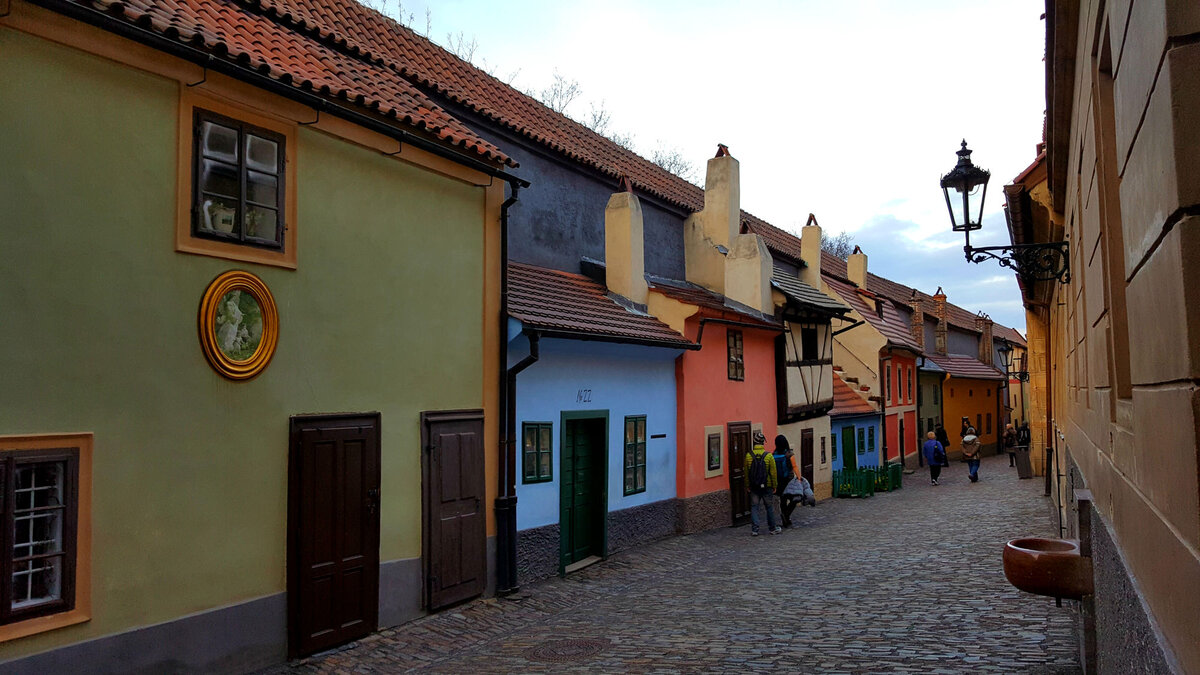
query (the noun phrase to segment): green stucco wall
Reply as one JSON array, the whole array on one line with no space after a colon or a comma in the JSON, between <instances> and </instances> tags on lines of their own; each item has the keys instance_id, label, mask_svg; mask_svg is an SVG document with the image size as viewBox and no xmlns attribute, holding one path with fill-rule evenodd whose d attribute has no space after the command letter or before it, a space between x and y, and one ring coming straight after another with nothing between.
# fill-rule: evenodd
<instances>
[{"instance_id":1,"label":"green stucco wall","mask_svg":"<svg viewBox=\"0 0 1200 675\"><path fill-rule=\"evenodd\" d=\"M0 660L285 590L287 445L289 416L302 413L372 411L382 412L382 560L420 556L421 500L418 412L481 406L483 191L303 128L291 157L298 165L299 269L295 271L179 253L174 248L178 84L0 27L0 343L0 434L94 431L92 622L0 645ZM275 358L264 374L246 384L226 381L207 366L196 337L196 313L202 293L213 277L228 269L250 269L269 285L279 306L281 335Z\"/></svg>"}]
</instances>

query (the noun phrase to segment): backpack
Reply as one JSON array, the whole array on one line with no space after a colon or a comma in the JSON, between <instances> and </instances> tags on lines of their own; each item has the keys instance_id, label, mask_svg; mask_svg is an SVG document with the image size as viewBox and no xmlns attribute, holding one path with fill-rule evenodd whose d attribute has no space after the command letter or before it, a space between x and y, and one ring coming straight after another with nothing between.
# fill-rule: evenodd
<instances>
[{"instance_id":1,"label":"backpack","mask_svg":"<svg viewBox=\"0 0 1200 675\"><path fill-rule=\"evenodd\" d=\"M933 453L933 459L936 465L945 465L947 461L947 458L944 450L941 444L939 442L937 447Z\"/></svg>"},{"instance_id":2,"label":"backpack","mask_svg":"<svg viewBox=\"0 0 1200 675\"><path fill-rule=\"evenodd\" d=\"M751 462L747 476L747 479L751 489L759 490L763 490L767 488L768 478L768 470L765 461L766 451L759 453L751 452Z\"/></svg>"},{"instance_id":3,"label":"backpack","mask_svg":"<svg viewBox=\"0 0 1200 675\"><path fill-rule=\"evenodd\" d=\"M786 485L789 480L793 477L793 473L790 458L786 453L784 456L774 455L773 456L777 466L777 472L778 480L780 485Z\"/></svg>"}]
</instances>

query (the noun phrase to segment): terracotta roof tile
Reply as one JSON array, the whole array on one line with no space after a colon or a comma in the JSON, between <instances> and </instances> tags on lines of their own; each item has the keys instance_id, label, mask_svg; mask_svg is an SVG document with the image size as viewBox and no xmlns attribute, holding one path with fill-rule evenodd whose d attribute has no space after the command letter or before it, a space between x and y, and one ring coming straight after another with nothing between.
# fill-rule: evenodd
<instances>
[{"instance_id":1,"label":"terracotta roof tile","mask_svg":"<svg viewBox=\"0 0 1200 675\"><path fill-rule=\"evenodd\" d=\"M920 349L911 336L908 320L896 310L891 301L883 297L879 298L882 304L882 316L877 312L874 301L867 297L851 284L832 278L824 279L832 290L837 294L862 316L864 320L883 335L891 345L908 349L920 353Z\"/></svg>"},{"instance_id":2,"label":"terracotta roof tile","mask_svg":"<svg viewBox=\"0 0 1200 675\"><path fill-rule=\"evenodd\" d=\"M738 315L738 319L760 324L764 327L778 329L782 325L773 317L767 316L751 308L732 301L721 295L692 283L653 277L648 277L650 288L678 301L717 312L726 312Z\"/></svg>"},{"instance_id":3,"label":"terracotta roof tile","mask_svg":"<svg viewBox=\"0 0 1200 675\"><path fill-rule=\"evenodd\" d=\"M838 373L834 370L833 379L834 407L828 413L830 417L842 417L854 415L873 414L879 414L874 406L853 390L841 378Z\"/></svg>"},{"instance_id":4,"label":"terracotta roof tile","mask_svg":"<svg viewBox=\"0 0 1200 675\"><path fill-rule=\"evenodd\" d=\"M1005 379L1004 375L994 367L983 363L974 357L962 355L946 355L926 354L926 360L934 363L953 377L978 379L1001 380Z\"/></svg>"},{"instance_id":5,"label":"terracotta roof tile","mask_svg":"<svg viewBox=\"0 0 1200 675\"><path fill-rule=\"evenodd\" d=\"M495 146L483 140L402 76L396 64L370 42L351 41L339 32L342 27L337 21L314 17L295 4L228 0L69 0L80 6L95 9L216 57L255 70L286 85L355 107L365 114L396 121L440 143L491 161L516 165ZM359 13L348 5L359 6L351 0L318 0L347 12Z\"/></svg>"},{"instance_id":6,"label":"terracotta roof tile","mask_svg":"<svg viewBox=\"0 0 1200 675\"><path fill-rule=\"evenodd\" d=\"M509 281L509 315L529 327L568 333L584 337L611 338L645 344L681 348L696 348L694 344L654 317L628 309L611 299L605 286L584 276L510 261L508 265Z\"/></svg>"}]
</instances>

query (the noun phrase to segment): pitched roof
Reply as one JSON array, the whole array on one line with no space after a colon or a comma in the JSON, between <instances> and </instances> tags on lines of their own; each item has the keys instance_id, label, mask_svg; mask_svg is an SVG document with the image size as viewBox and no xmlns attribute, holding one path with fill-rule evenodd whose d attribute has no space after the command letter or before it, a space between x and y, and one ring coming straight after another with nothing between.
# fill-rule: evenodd
<instances>
[{"instance_id":1,"label":"pitched roof","mask_svg":"<svg viewBox=\"0 0 1200 675\"><path fill-rule=\"evenodd\" d=\"M694 344L652 316L632 310L612 300L605 286L584 276L511 261L508 265L509 293L508 315L529 327L563 334L558 337L575 337L628 342L678 348L698 348Z\"/></svg>"},{"instance_id":2,"label":"pitched roof","mask_svg":"<svg viewBox=\"0 0 1200 675\"><path fill-rule=\"evenodd\" d=\"M745 305L733 301L722 295L692 283L684 281L670 280L658 277L648 276L647 278L650 288L676 300L699 307L718 312L728 312L738 315L739 320L760 324L766 328L780 329L781 325L773 316L769 316Z\"/></svg>"},{"instance_id":3,"label":"pitched roof","mask_svg":"<svg viewBox=\"0 0 1200 675\"><path fill-rule=\"evenodd\" d=\"M874 302L853 285L833 278L826 278L825 282L870 325L883 335L890 345L905 348L921 354L921 350L912 337L908 321L896 309L889 299L878 297L882 310L882 317L877 310Z\"/></svg>"},{"instance_id":4,"label":"pitched roof","mask_svg":"<svg viewBox=\"0 0 1200 675\"><path fill-rule=\"evenodd\" d=\"M397 122L441 144L493 162L516 165L495 146L482 139L403 77L400 66L371 40L357 41L344 33L334 13L361 14L354 0L312 0L274 2L267 0L63 0L71 5L105 13L107 17L152 31L162 37L210 55L214 59L255 71L287 86L331 100L387 122ZM319 13L308 10L310 5L321 5L333 12Z\"/></svg>"},{"instance_id":5,"label":"pitched roof","mask_svg":"<svg viewBox=\"0 0 1200 675\"><path fill-rule=\"evenodd\" d=\"M994 337L1006 339L1010 342L1018 345L1022 347L1027 347L1027 342L1024 336L1014 329L1000 324L995 324L994 329Z\"/></svg>"},{"instance_id":6,"label":"pitched roof","mask_svg":"<svg viewBox=\"0 0 1200 675\"><path fill-rule=\"evenodd\" d=\"M781 254L792 260L801 264L807 264L802 258L801 242L798 237L767 222L743 211L742 218L744 228L747 232L760 235L772 253Z\"/></svg>"},{"instance_id":7,"label":"pitched roof","mask_svg":"<svg viewBox=\"0 0 1200 675\"><path fill-rule=\"evenodd\" d=\"M935 364L954 377L976 379L1005 380L1004 374L993 366L981 362L972 356L958 355L948 355L926 354L926 360Z\"/></svg>"},{"instance_id":8,"label":"pitched roof","mask_svg":"<svg viewBox=\"0 0 1200 675\"><path fill-rule=\"evenodd\" d=\"M833 371L833 382L834 406L828 413L830 417L842 417L854 415L875 414L879 412L875 407L850 388L850 386L842 380L837 371Z\"/></svg>"},{"instance_id":9,"label":"pitched roof","mask_svg":"<svg viewBox=\"0 0 1200 675\"><path fill-rule=\"evenodd\" d=\"M779 266L775 266L773 271L772 284L787 296L797 302L815 307L821 310L834 314L840 314L850 310L847 306L805 283Z\"/></svg>"}]
</instances>

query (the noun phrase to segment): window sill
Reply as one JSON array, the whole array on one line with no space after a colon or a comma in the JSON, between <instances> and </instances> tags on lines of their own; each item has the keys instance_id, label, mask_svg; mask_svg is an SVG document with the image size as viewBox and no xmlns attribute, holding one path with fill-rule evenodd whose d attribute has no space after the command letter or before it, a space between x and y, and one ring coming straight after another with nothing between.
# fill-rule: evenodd
<instances>
[{"instance_id":1,"label":"window sill","mask_svg":"<svg viewBox=\"0 0 1200 675\"><path fill-rule=\"evenodd\" d=\"M193 237L189 233L177 232L176 251L187 253L293 269L298 268L294 250L294 239L285 233L285 252L274 251L249 246Z\"/></svg>"},{"instance_id":2,"label":"window sill","mask_svg":"<svg viewBox=\"0 0 1200 675\"><path fill-rule=\"evenodd\" d=\"M16 623L0 627L0 643L9 641L89 621L91 617L87 611L78 608L67 612L29 619Z\"/></svg>"}]
</instances>

